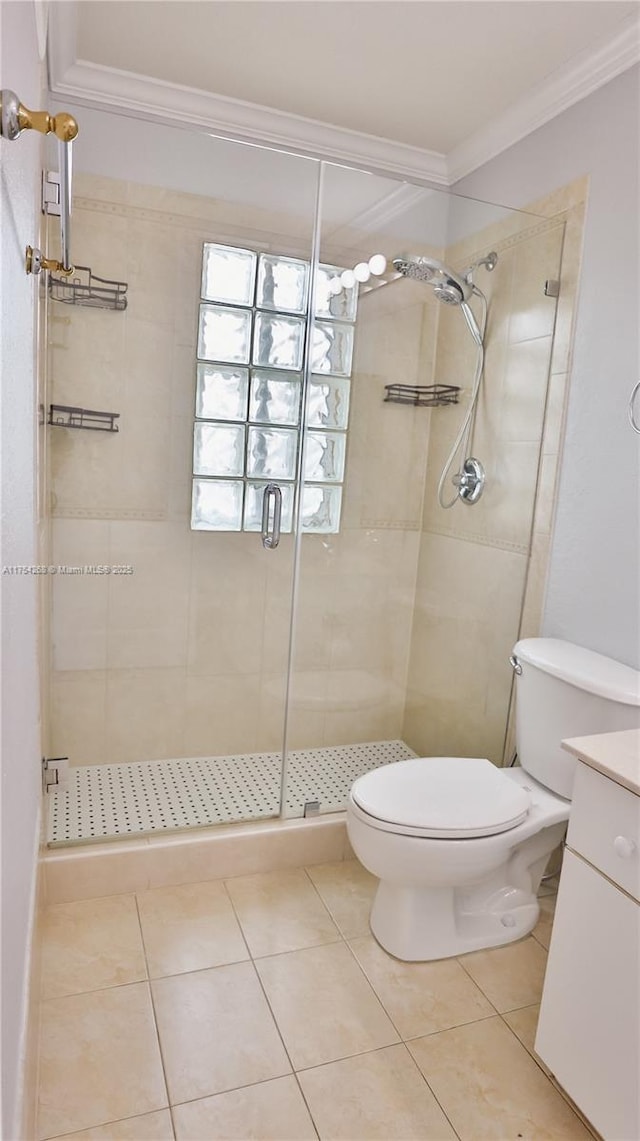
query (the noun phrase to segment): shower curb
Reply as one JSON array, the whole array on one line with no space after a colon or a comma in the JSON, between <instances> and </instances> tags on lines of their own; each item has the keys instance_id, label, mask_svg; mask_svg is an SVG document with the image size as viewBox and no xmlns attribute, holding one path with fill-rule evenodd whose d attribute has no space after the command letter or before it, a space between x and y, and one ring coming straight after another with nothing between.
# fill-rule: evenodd
<instances>
[{"instance_id":1,"label":"shower curb","mask_svg":"<svg viewBox=\"0 0 640 1141\"><path fill-rule=\"evenodd\" d=\"M161 838L131 839L81 845L74 848L47 852L41 860L46 904L53 904L237 876L349 859L353 855L346 835L346 813L339 812L309 819L278 820L251 824L219 826Z\"/></svg>"}]
</instances>

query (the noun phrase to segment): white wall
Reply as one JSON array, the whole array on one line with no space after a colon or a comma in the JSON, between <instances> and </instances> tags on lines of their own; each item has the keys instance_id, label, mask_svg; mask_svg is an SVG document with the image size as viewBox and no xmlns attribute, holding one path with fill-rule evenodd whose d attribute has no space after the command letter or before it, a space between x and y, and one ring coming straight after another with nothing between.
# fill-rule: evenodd
<instances>
[{"instance_id":1,"label":"white wall","mask_svg":"<svg viewBox=\"0 0 640 1141\"><path fill-rule=\"evenodd\" d=\"M640 311L638 204L639 199L640 71L636 66L457 184L455 190L521 207L586 172L591 176L573 363L569 412L542 633L571 640L640 668L640 439L627 423L627 401L639 375L638 315Z\"/></svg>"},{"instance_id":2,"label":"white wall","mask_svg":"<svg viewBox=\"0 0 640 1141\"><path fill-rule=\"evenodd\" d=\"M2 1137L17 1138L16 1114L20 1103L21 1057L26 1043L24 1034L40 806L38 669L37 662L37 578L2 576L1 645L2 654L1 725L2 763ZM35 480L36 452L35 316L36 283L24 271L24 248L37 237L39 222L37 203L40 163L40 136L27 135L14 142L0 140L0 168L2 257L0 279L2 321L1 364L2 565L24 565L37 563ZM26 106L37 107L42 97L33 3L4 2L0 7L1 85L15 90Z\"/></svg>"}]
</instances>

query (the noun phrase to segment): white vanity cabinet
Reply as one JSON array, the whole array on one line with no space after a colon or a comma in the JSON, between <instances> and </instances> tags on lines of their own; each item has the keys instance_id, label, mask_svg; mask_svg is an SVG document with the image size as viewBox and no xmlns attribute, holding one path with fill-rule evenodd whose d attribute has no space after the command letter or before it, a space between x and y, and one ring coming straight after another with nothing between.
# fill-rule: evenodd
<instances>
[{"instance_id":1,"label":"white vanity cabinet","mask_svg":"<svg viewBox=\"0 0 640 1141\"><path fill-rule=\"evenodd\" d=\"M586 741L603 742L604 736L571 743L586 749L578 765L535 1047L536 1051L574 1102L606 1141L639 1141L640 1132L640 789L626 775L624 785L592 767ZM629 744L628 734L607 734L609 738L625 736ZM640 738L637 734L638 758L640 762Z\"/></svg>"}]
</instances>

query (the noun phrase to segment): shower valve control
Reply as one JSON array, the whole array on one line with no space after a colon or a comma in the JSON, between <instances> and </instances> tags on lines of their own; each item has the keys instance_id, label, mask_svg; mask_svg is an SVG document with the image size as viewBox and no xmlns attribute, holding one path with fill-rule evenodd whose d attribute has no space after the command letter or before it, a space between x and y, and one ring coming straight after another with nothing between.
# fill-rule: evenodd
<instances>
[{"instance_id":1,"label":"shower valve control","mask_svg":"<svg viewBox=\"0 0 640 1141\"><path fill-rule=\"evenodd\" d=\"M465 460L460 472L454 476L452 482L458 489L458 497L467 504L475 504L482 494L485 482L485 474L483 466L479 460L472 457Z\"/></svg>"}]
</instances>

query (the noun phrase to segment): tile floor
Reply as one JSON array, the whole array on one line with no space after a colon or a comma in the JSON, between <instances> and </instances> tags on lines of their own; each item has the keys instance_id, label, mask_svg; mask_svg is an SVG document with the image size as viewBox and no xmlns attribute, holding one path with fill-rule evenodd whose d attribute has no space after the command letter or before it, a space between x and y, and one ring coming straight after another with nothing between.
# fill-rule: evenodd
<instances>
[{"instance_id":1,"label":"tile floor","mask_svg":"<svg viewBox=\"0 0 640 1141\"><path fill-rule=\"evenodd\" d=\"M368 914L375 882L355 860L51 906L45 915L38 1138L83 1141L216 1141L335 1139L402 1141L587 1139L591 1136L535 1058L533 1044L555 898L547 887L541 918L532 936L509 946L433 963L406 964L389 957L369 935Z\"/></svg>"}]
</instances>

